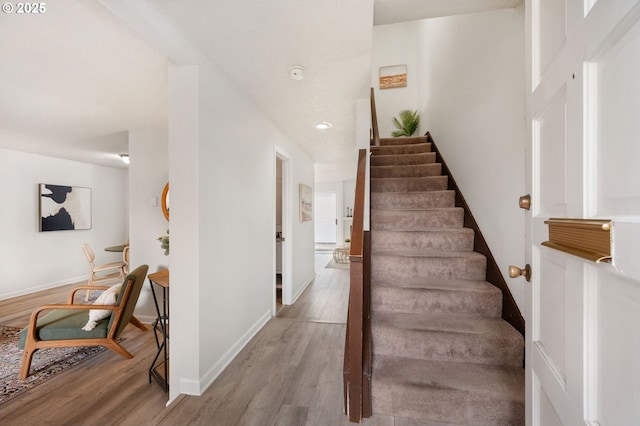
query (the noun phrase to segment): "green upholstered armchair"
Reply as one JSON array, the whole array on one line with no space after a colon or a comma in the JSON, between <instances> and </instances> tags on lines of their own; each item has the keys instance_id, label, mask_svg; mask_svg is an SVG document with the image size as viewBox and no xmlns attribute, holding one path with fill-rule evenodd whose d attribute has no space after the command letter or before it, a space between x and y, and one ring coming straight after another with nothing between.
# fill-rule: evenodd
<instances>
[{"instance_id":1,"label":"green upholstered armchair","mask_svg":"<svg viewBox=\"0 0 640 426\"><path fill-rule=\"evenodd\" d=\"M128 358L134 357L116 341L129 322L144 331L148 328L136 318L133 313L148 270L148 265L142 265L126 276L120 291L116 299L116 305L92 305L74 304L74 296L77 291L87 289L96 290L100 289L105 290L109 288L104 286L80 286L75 288L70 295L67 304L50 304L39 307L32 313L28 327L21 331L19 347L23 350L21 370L19 375L20 379L24 379L28 376L34 352L42 348L82 346L104 346ZM97 322L95 328L86 332L83 327L89 318L90 309L101 309L113 311L108 317ZM40 316L44 311L49 311L44 315Z\"/></svg>"}]
</instances>

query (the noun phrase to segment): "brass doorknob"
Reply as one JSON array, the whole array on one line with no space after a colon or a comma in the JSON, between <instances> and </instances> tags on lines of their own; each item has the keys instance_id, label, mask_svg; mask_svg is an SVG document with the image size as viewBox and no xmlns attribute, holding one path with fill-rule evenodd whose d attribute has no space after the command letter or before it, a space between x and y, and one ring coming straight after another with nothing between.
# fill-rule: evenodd
<instances>
[{"instance_id":1,"label":"brass doorknob","mask_svg":"<svg viewBox=\"0 0 640 426\"><path fill-rule=\"evenodd\" d=\"M531 268L529 264L526 264L524 268L522 269L518 267L511 265L510 264L509 269L508 273L511 278L516 278L521 276L523 277L529 282L531 278Z\"/></svg>"},{"instance_id":2,"label":"brass doorknob","mask_svg":"<svg viewBox=\"0 0 640 426\"><path fill-rule=\"evenodd\" d=\"M531 197L528 193L527 195L521 196L519 199L519 207L522 209L530 210L531 204Z\"/></svg>"}]
</instances>

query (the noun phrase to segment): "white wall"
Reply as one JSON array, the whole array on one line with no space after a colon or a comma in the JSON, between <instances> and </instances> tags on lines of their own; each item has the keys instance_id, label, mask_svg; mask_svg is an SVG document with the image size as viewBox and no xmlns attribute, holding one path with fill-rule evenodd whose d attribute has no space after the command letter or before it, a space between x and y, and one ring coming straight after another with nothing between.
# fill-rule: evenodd
<instances>
[{"instance_id":1,"label":"white wall","mask_svg":"<svg viewBox=\"0 0 640 426\"><path fill-rule=\"evenodd\" d=\"M169 256L165 256L157 238L165 234L169 228L169 224L163 214L161 206L161 197L164 186L169 181L168 170L168 138L167 129L148 129L129 131L129 153L130 157L129 174L129 186L130 262L132 269L144 263L149 265L149 273L169 268ZM154 303L149 285L145 285L140 295L136 310L137 317L144 322L152 322L156 315Z\"/></svg>"},{"instance_id":2,"label":"white wall","mask_svg":"<svg viewBox=\"0 0 640 426\"><path fill-rule=\"evenodd\" d=\"M0 149L0 177L3 183L0 187L0 197L3 201L0 211L0 222L2 226L2 238L0 242L0 300L40 290L87 279L89 268L81 247L86 242L92 246L96 255L96 264L120 260L122 254L104 252L104 247L125 243L127 236L127 170L106 167L4 149ZM88 187L92 189L92 230L38 232L39 215L38 210L38 183Z\"/></svg>"},{"instance_id":3,"label":"white wall","mask_svg":"<svg viewBox=\"0 0 640 426\"><path fill-rule=\"evenodd\" d=\"M285 150L292 160L292 185L290 197L292 202L291 207L292 243L290 247L292 256L291 264L292 268L292 286L291 290L293 303L300 296L303 291L311 282L315 276L315 257L314 224L313 220L303 222L299 221L299 207L300 203L299 190L299 184L304 184L312 188L312 195L316 192L314 181L314 164L307 154L303 151L292 141L287 138L270 124L262 123L266 128L271 128L265 141L271 144L277 144L280 148Z\"/></svg>"},{"instance_id":4,"label":"white wall","mask_svg":"<svg viewBox=\"0 0 640 426\"><path fill-rule=\"evenodd\" d=\"M353 212L355 197L355 183L356 185L355 179L351 179L353 180L342 181L343 197L343 205L345 206L342 211L340 216L345 217L347 212L346 209L347 206Z\"/></svg>"},{"instance_id":5,"label":"white wall","mask_svg":"<svg viewBox=\"0 0 640 426\"><path fill-rule=\"evenodd\" d=\"M419 109L418 95L421 82L421 71L418 67L419 63L420 41L420 20L405 23L379 26L374 27L373 36L372 65L371 83L375 93L376 109L380 137L391 137L391 132L397 129L393 125L392 120L402 110L414 110ZM379 67L407 64L407 86L402 88L379 89Z\"/></svg>"},{"instance_id":6,"label":"white wall","mask_svg":"<svg viewBox=\"0 0 640 426\"><path fill-rule=\"evenodd\" d=\"M401 40L418 36L418 79L417 106L421 113L421 134L430 131L472 211L520 309L524 310L524 285L521 280L512 280L507 277L508 264L524 265L524 212L517 207L517 200L525 191L524 168L525 121L524 112L524 9L518 8L418 21L417 31L414 23L374 27L374 42L388 36L398 46L412 45ZM392 59L384 60L390 49L385 43L381 48L374 44L374 57L378 63L403 61L398 52L393 52ZM387 89L375 94L378 102L383 104L387 92L406 89ZM414 94L407 94L406 102L407 106L416 101ZM406 52L406 62L414 61L415 53ZM413 75L409 67L409 82Z\"/></svg>"},{"instance_id":7,"label":"white wall","mask_svg":"<svg viewBox=\"0 0 640 426\"><path fill-rule=\"evenodd\" d=\"M172 310L171 381L170 400L180 393L201 394L237 353L271 316L273 303L275 268L275 147L285 151L292 163L292 231L287 240L292 246L292 289L295 296L314 278L313 222L298 222L298 183L314 186L313 163L296 145L275 128L235 85L212 64L197 66L172 67L169 76L169 150L172 211L171 215L171 302Z\"/></svg>"},{"instance_id":8,"label":"white wall","mask_svg":"<svg viewBox=\"0 0 640 426\"><path fill-rule=\"evenodd\" d=\"M168 128L169 142L169 176L171 184L171 250L172 254L170 296L171 335L170 356L172 360L170 364L170 400L174 399L181 393L199 394L201 390L200 381L200 350L199 329L209 323L200 324L200 290L199 219L200 215L199 206L199 134L198 123L200 118L199 109L199 71L197 66L169 66L168 103L169 118ZM208 277L211 281L217 277Z\"/></svg>"}]
</instances>

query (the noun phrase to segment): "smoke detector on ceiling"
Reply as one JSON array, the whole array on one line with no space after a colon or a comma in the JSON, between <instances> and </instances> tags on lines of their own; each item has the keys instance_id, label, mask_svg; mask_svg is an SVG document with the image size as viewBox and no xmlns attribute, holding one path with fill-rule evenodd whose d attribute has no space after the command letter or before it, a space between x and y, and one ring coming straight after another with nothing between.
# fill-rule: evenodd
<instances>
[{"instance_id":1,"label":"smoke detector on ceiling","mask_svg":"<svg viewBox=\"0 0 640 426\"><path fill-rule=\"evenodd\" d=\"M305 68L302 66L298 65L294 65L289 68L289 75L292 80L301 80L304 78L304 74Z\"/></svg>"}]
</instances>

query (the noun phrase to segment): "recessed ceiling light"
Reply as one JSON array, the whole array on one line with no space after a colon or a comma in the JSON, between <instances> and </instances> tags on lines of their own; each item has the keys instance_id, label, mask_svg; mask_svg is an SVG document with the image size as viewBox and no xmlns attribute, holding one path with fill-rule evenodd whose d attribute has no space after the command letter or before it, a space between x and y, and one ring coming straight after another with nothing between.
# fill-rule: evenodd
<instances>
[{"instance_id":1,"label":"recessed ceiling light","mask_svg":"<svg viewBox=\"0 0 640 426\"><path fill-rule=\"evenodd\" d=\"M313 125L318 129L323 130L329 129L332 126L332 124L328 122L318 122Z\"/></svg>"},{"instance_id":2,"label":"recessed ceiling light","mask_svg":"<svg viewBox=\"0 0 640 426\"><path fill-rule=\"evenodd\" d=\"M305 68L302 66L298 65L294 65L289 68L289 75L292 80L301 80L304 78L304 74Z\"/></svg>"},{"instance_id":3,"label":"recessed ceiling light","mask_svg":"<svg viewBox=\"0 0 640 426\"><path fill-rule=\"evenodd\" d=\"M119 156L121 159L125 164L129 164L130 163L129 159L129 155L127 154L119 154Z\"/></svg>"}]
</instances>

